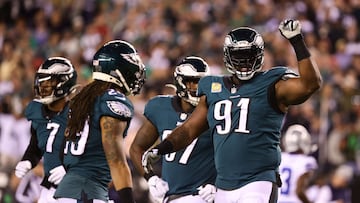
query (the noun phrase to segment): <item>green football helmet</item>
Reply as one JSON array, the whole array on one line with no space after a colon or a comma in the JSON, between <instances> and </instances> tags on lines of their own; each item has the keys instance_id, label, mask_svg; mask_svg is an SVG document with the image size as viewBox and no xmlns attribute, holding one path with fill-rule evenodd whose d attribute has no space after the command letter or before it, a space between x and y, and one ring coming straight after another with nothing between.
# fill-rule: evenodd
<instances>
[{"instance_id":1,"label":"green football helmet","mask_svg":"<svg viewBox=\"0 0 360 203\"><path fill-rule=\"evenodd\" d=\"M186 86L186 83L191 81L197 84L201 78L207 75L210 75L210 69L208 65L205 61L205 60L199 57L195 56L189 56L185 58L176 66L174 73L174 77L175 79L174 84L176 88L176 92L178 96L182 98L187 102L195 106L197 105L200 99L200 98L196 96L196 90L190 89Z\"/></svg>"},{"instance_id":2,"label":"green football helmet","mask_svg":"<svg viewBox=\"0 0 360 203\"><path fill-rule=\"evenodd\" d=\"M239 27L229 32L225 38L224 45L224 62L226 66L228 71L232 74L236 75L240 80L248 80L252 78L256 72L260 72L264 61L264 43L263 39L259 33L255 30L251 28L247 27Z\"/></svg>"},{"instance_id":3,"label":"green football helmet","mask_svg":"<svg viewBox=\"0 0 360 203\"><path fill-rule=\"evenodd\" d=\"M125 41L119 40L115 40L107 43L102 46L95 54L93 58L93 79L98 80L109 82L113 83L117 85L122 89L124 94L129 95L135 95L139 93L145 81L145 66L142 61L140 57L134 47L129 43Z\"/></svg>"},{"instance_id":4,"label":"green football helmet","mask_svg":"<svg viewBox=\"0 0 360 203\"><path fill-rule=\"evenodd\" d=\"M77 74L72 64L68 59L61 57L50 57L42 63L35 74L34 85L35 100L41 103L45 104L49 104L67 96L71 93L75 91L75 89L77 78Z\"/></svg>"}]
</instances>

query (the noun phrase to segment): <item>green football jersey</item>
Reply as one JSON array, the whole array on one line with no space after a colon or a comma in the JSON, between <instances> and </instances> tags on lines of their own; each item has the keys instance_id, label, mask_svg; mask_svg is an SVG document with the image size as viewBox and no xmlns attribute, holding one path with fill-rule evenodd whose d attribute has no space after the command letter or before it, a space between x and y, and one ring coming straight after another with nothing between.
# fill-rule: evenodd
<instances>
[{"instance_id":1,"label":"green football jersey","mask_svg":"<svg viewBox=\"0 0 360 203\"><path fill-rule=\"evenodd\" d=\"M198 191L196 188L207 183L215 184L216 172L214 164L214 152L212 138L210 131L206 131L185 148L179 151L164 155L162 159L162 179L168 182L169 190L166 195L179 194L194 194ZM189 114L183 112L179 103L180 102L178 97L170 96L157 96L150 100L145 107L144 114L147 119L156 127L161 140L165 139L172 131L176 127L180 125L188 118Z\"/></svg>"},{"instance_id":2,"label":"green football jersey","mask_svg":"<svg viewBox=\"0 0 360 203\"><path fill-rule=\"evenodd\" d=\"M217 172L216 187L226 190L230 190L238 188L250 182L257 181L269 181L276 182L275 170L277 171L281 159L279 146L280 140L280 131L285 114L274 108L269 99L269 88L285 74L287 74L288 69L284 67L277 67L270 70L258 73L255 77L248 81L243 81L240 87L231 88L225 85L225 81L229 79L228 77L214 76L203 77L200 81L198 87L198 95L206 95L208 110L207 120L213 136L215 151L215 163Z\"/></svg>"},{"instance_id":3,"label":"green football jersey","mask_svg":"<svg viewBox=\"0 0 360 203\"><path fill-rule=\"evenodd\" d=\"M25 115L28 120L31 121L31 128L35 131L37 143L37 149L32 149L32 151L40 150L41 154L43 158L43 164L45 176L46 178L50 175L49 171L54 168L58 166L62 165L60 154L63 149L64 133L66 127L68 110L68 106L66 106L61 112L57 113L50 113L50 111L46 110L43 104L35 101L31 101L27 106L25 110ZM31 156L30 154L24 156Z\"/></svg>"},{"instance_id":4,"label":"green football jersey","mask_svg":"<svg viewBox=\"0 0 360 203\"><path fill-rule=\"evenodd\" d=\"M125 137L132 117L133 117L134 111L131 101L123 94L113 89L110 89L106 92L97 98L94 104L93 112L91 112L89 120L86 124L83 131L78 136L78 140L74 142L67 141L64 151L64 164L68 171L62 182L67 183L68 185L61 183L60 184L56 192L56 197L68 197L72 194L71 198L80 199L80 193L84 190L89 199L102 199L105 195L107 198L107 189L108 185L111 180L110 170L106 159L102 143L102 140L100 124L100 118L103 116L110 116L128 122L127 127L123 136ZM84 178L90 181L83 183L83 188L79 187L75 188L71 187L72 180L68 180L71 176L78 176ZM94 189L89 190L93 186L99 189L96 194L103 194L94 196L95 193L90 194L85 191L94 191Z\"/></svg>"}]
</instances>

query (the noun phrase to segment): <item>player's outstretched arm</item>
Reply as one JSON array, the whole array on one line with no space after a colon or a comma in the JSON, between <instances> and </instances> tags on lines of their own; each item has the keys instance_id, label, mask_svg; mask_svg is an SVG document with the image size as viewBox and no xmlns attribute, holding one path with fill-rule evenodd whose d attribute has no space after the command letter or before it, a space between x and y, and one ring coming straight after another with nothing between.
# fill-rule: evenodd
<instances>
[{"instance_id":1,"label":"player's outstretched arm","mask_svg":"<svg viewBox=\"0 0 360 203\"><path fill-rule=\"evenodd\" d=\"M287 39L289 40L295 51L298 62L298 69L300 77L288 79L289 80L281 80L275 85L278 102L287 106L295 104L299 104L303 102L308 99L311 95L321 87L322 81L321 75L316 63L312 60L311 55L304 41L303 36L301 32L301 25L300 21L296 20L285 20L280 23L279 28L280 33Z\"/></svg>"},{"instance_id":2,"label":"player's outstretched arm","mask_svg":"<svg viewBox=\"0 0 360 203\"><path fill-rule=\"evenodd\" d=\"M206 103L206 96L202 96L198 104L193 112L189 117L182 125L175 128L171 134L164 140L158 145L153 148L152 151L153 154L162 155L177 151L184 148L190 144L194 139L201 135L204 131L208 129L207 117L207 113L208 109Z\"/></svg>"}]
</instances>

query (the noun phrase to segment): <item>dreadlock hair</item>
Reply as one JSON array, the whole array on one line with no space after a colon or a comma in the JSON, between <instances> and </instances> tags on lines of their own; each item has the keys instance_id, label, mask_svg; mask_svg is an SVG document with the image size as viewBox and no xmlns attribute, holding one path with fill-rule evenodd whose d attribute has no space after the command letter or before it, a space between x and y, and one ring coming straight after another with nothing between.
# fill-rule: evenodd
<instances>
[{"instance_id":1,"label":"dreadlock hair","mask_svg":"<svg viewBox=\"0 0 360 203\"><path fill-rule=\"evenodd\" d=\"M74 141L76 140L77 133L79 133L83 130L85 123L91 115L93 111L95 99L102 94L107 90L113 87L116 88L118 87L115 84L103 81L98 80L94 80L94 81L84 87L70 102L69 116L67 124L67 128L65 132L66 139Z\"/></svg>"}]
</instances>

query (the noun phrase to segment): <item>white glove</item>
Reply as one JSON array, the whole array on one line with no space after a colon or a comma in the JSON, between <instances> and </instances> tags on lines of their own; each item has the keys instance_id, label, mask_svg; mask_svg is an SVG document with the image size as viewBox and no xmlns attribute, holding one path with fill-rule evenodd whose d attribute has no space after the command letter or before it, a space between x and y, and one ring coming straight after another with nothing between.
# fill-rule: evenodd
<instances>
[{"instance_id":1,"label":"white glove","mask_svg":"<svg viewBox=\"0 0 360 203\"><path fill-rule=\"evenodd\" d=\"M142 165L145 172L146 173L150 173L148 172L152 171L152 165L150 165L160 159L160 155L158 155L158 150L156 149L151 149L144 152L144 154L142 156Z\"/></svg>"},{"instance_id":2,"label":"white glove","mask_svg":"<svg viewBox=\"0 0 360 203\"><path fill-rule=\"evenodd\" d=\"M279 28L280 33L286 38L289 39L295 36L300 34L301 32L301 23L297 20L292 20L286 19L288 20L284 20L280 23Z\"/></svg>"},{"instance_id":3,"label":"white glove","mask_svg":"<svg viewBox=\"0 0 360 203\"><path fill-rule=\"evenodd\" d=\"M169 189L168 183L157 176L156 175L151 177L150 177L148 181L149 191L151 195L155 198L159 198L162 199L164 198L166 193Z\"/></svg>"},{"instance_id":4,"label":"white glove","mask_svg":"<svg viewBox=\"0 0 360 203\"><path fill-rule=\"evenodd\" d=\"M206 184L205 186L201 186L197 188L199 190L198 193L200 197L204 200L209 203L212 203L213 202L215 198L216 188L215 186L210 184Z\"/></svg>"},{"instance_id":5,"label":"white glove","mask_svg":"<svg viewBox=\"0 0 360 203\"><path fill-rule=\"evenodd\" d=\"M26 175L29 170L31 170L32 166L31 162L27 160L23 160L25 161L21 161L16 165L15 170L15 174L18 178L22 178Z\"/></svg>"},{"instance_id":6,"label":"white glove","mask_svg":"<svg viewBox=\"0 0 360 203\"><path fill-rule=\"evenodd\" d=\"M61 165L57 167L56 167L51 170L50 171L50 175L48 179L48 181L55 184L56 185L58 185L61 181L66 173L66 172L63 166Z\"/></svg>"}]
</instances>

